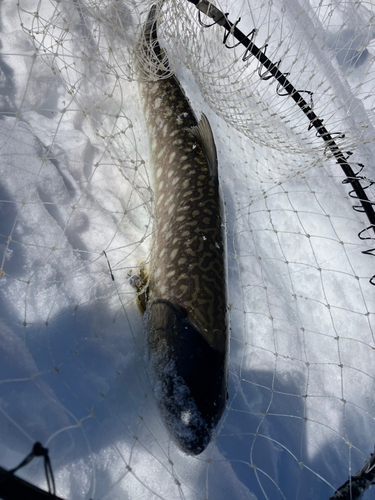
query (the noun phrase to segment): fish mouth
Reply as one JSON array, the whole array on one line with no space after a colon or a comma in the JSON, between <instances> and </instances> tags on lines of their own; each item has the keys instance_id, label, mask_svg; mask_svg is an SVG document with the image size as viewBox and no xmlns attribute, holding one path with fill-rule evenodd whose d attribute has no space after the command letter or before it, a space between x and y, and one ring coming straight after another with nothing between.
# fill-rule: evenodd
<instances>
[{"instance_id":1,"label":"fish mouth","mask_svg":"<svg viewBox=\"0 0 375 500\"><path fill-rule=\"evenodd\" d=\"M162 417L172 437L185 453L196 455L202 453L209 443L213 432L225 408L227 397L227 373L226 356L209 345L205 338L189 320L184 309L172 304L168 300L158 299L149 304L146 312L148 349L151 375L155 397L160 408Z\"/></svg>"},{"instance_id":2,"label":"fish mouth","mask_svg":"<svg viewBox=\"0 0 375 500\"><path fill-rule=\"evenodd\" d=\"M193 398L189 396L189 390L182 380L178 380L172 376L168 380L164 380L164 385L169 386L167 391L169 394L164 397L162 396L158 401L162 416L169 433L182 451L190 455L198 455L203 452L208 445L212 436L213 426L209 425L202 416L197 407ZM156 396L158 399L158 391L155 391Z\"/></svg>"}]
</instances>

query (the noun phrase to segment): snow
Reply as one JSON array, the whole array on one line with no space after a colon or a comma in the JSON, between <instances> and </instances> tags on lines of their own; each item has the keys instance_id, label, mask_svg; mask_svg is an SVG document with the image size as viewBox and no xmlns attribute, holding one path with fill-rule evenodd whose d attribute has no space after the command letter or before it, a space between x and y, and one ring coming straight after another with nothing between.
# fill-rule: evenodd
<instances>
[{"instance_id":1,"label":"snow","mask_svg":"<svg viewBox=\"0 0 375 500\"><path fill-rule=\"evenodd\" d=\"M277 97L273 81L261 82L253 59L247 66L221 45L222 33L218 27L202 30L189 21L194 8L171 0L161 33L170 59L197 112L203 111L211 122L219 154L220 180L227 211L229 298L231 309L231 349L228 405L211 444L199 457L185 456L171 440L159 414L146 367L144 327L130 279L150 256L153 204L147 137L138 101L137 84L132 79L132 50L139 20L151 4L124 4L121 9L110 1L94 3L21 0L16 9L13 0L1 2L0 65L0 269L0 466L10 469L22 460L38 440L49 449L59 497L69 499L265 499L328 499L338 487L361 468L374 450L375 413L374 398L374 288L367 282L374 273L373 257L360 253L371 247L371 241L361 241L356 234L369 225L364 215L353 211L343 173L325 153L320 139L307 130L308 121L287 97ZM268 55L276 60L285 54L282 67L300 89L313 89L315 109L332 131L345 131L343 149L355 150L352 161L365 163L363 175L374 179L373 43L374 17L369 4L339 3L274 2L273 7L256 2L219 6L234 19L241 14L243 31L259 27L259 45L269 37ZM18 475L46 489L41 460L37 458ZM212 66L201 54L212 54ZM111 279L105 251L115 279ZM363 498L371 498L371 488Z\"/></svg>"}]
</instances>

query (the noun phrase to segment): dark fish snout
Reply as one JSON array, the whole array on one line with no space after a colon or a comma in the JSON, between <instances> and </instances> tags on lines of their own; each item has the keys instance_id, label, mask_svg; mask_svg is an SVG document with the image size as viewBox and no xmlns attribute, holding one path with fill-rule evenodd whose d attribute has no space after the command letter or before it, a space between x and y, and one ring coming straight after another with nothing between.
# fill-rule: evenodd
<instances>
[{"instance_id":1,"label":"dark fish snout","mask_svg":"<svg viewBox=\"0 0 375 500\"><path fill-rule=\"evenodd\" d=\"M202 452L210 441L213 430L218 422L225 408L227 396L227 371L225 354L213 349L199 331L188 319L185 311L164 300L157 300L150 304L147 311L148 346L151 370L154 380L154 392L167 428L182 449L187 453L196 455Z\"/></svg>"}]
</instances>

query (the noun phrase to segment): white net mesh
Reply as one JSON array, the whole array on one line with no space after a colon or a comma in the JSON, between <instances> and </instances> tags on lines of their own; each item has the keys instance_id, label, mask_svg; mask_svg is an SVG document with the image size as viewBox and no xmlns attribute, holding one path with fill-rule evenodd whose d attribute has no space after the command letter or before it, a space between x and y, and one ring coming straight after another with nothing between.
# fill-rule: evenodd
<instances>
[{"instance_id":1,"label":"white net mesh","mask_svg":"<svg viewBox=\"0 0 375 500\"><path fill-rule=\"evenodd\" d=\"M171 442L158 414L145 368L143 321L129 279L149 257L153 222L153 201L144 118L140 110L134 71L134 48L151 3L116 0L19 1L3 0L1 9L0 94L1 215L0 224L0 433L1 467L13 468L38 440L49 448L59 496L71 499L230 499L326 499L365 463L375 446L374 358L375 288L368 282L375 270L375 258L361 253L374 247L374 241L358 239L358 233L370 225L365 214L354 211L344 174L291 97L276 95L276 81L259 78L264 71L254 57L243 63L244 48L225 49L222 27L201 28L195 7L184 0L166 0L159 17L159 36L170 62L198 114L202 111L209 117L219 154L220 176L227 212L229 291L231 325L229 402L212 444L199 457L186 456ZM216 4L246 33L257 28L256 44L261 47L268 43L267 53L298 90L312 90L314 109L329 131L346 134L338 142L356 173L364 163L361 176L374 179L375 130L375 7L371 2L257 1ZM32 464L18 474L45 488L41 463ZM361 181L369 198L375 200L375 191L368 180ZM115 281L110 276L105 250Z\"/></svg>"}]
</instances>

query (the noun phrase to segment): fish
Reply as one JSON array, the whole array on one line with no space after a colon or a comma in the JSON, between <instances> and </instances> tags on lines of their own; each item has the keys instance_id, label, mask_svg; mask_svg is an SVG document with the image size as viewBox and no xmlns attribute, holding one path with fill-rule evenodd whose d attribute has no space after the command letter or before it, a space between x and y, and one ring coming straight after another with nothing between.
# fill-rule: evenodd
<instances>
[{"instance_id":1,"label":"fish","mask_svg":"<svg viewBox=\"0 0 375 500\"><path fill-rule=\"evenodd\" d=\"M199 122L176 76L170 70L168 58L158 41L157 26L158 6L153 5L143 26L136 50L137 56L136 62L139 95L145 118L152 166L155 213L155 223L151 262L149 270L144 312L147 350L153 390L164 422L171 436L183 452L194 456L202 453L211 440L215 429L226 407L228 396L229 323L228 316L225 213L219 182L217 152L211 127L207 118L202 112Z\"/></svg>"}]
</instances>

